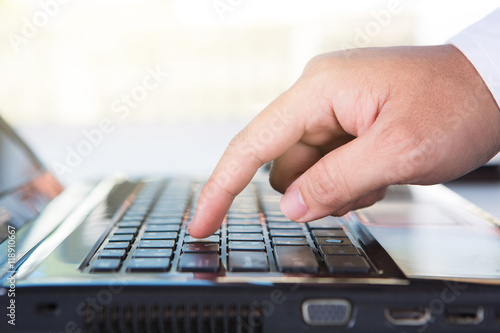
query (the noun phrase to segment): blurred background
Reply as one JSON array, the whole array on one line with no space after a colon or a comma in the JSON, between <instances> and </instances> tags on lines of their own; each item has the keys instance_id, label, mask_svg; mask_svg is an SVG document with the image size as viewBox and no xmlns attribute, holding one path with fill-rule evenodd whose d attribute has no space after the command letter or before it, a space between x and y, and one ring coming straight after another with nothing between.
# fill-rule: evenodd
<instances>
[{"instance_id":1,"label":"blurred background","mask_svg":"<svg viewBox=\"0 0 500 333\"><path fill-rule=\"evenodd\" d=\"M206 174L212 169L230 139L265 106L295 81L310 58L319 53L357 47L440 44L459 31L487 14L499 5L498 1L428 1L368 0L348 1L314 0L309 1L217 0L0 0L0 114L19 131L49 168L66 184L88 177L99 177L119 170L133 174L191 173Z\"/></svg>"}]
</instances>

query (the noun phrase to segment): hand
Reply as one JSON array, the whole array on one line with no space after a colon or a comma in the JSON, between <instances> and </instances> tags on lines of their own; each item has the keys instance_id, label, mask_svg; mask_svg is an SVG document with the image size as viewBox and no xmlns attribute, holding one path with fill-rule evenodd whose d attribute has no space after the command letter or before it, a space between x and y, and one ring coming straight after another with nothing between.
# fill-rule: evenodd
<instances>
[{"instance_id":1,"label":"hand","mask_svg":"<svg viewBox=\"0 0 500 333\"><path fill-rule=\"evenodd\" d=\"M461 52L451 45L438 46L361 49L320 55L311 60L296 83L268 106L232 140L210 178L201 191L195 216L190 225L190 234L196 237L204 237L213 233L220 225L234 197L248 184L259 167L269 161L274 160L270 176L271 186L284 193L281 203L282 212L292 220L304 222L330 215L340 216L351 210L371 205L383 197L386 187L392 184L434 184L454 179L483 164L500 150L500 112L487 87L473 66Z\"/></svg>"}]
</instances>

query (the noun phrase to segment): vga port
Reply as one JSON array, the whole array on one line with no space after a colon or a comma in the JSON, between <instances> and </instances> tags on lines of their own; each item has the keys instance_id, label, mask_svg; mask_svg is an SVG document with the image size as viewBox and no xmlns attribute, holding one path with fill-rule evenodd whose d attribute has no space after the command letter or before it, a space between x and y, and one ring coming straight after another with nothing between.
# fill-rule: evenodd
<instances>
[{"instance_id":1,"label":"vga port","mask_svg":"<svg viewBox=\"0 0 500 333\"><path fill-rule=\"evenodd\" d=\"M303 302L302 307L302 313L305 323L312 326L342 326L347 325L351 317L352 307L349 301L342 299L311 299Z\"/></svg>"}]
</instances>

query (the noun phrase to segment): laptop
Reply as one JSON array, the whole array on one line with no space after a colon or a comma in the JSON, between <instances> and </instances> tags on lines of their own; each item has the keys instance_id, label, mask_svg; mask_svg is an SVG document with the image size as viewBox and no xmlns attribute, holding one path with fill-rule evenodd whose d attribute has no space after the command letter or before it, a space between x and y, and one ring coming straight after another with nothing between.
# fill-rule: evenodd
<instances>
[{"instance_id":1,"label":"laptop","mask_svg":"<svg viewBox=\"0 0 500 333\"><path fill-rule=\"evenodd\" d=\"M271 189L264 171L236 198L219 231L204 239L192 238L186 228L196 205L196 198L204 180L189 177L137 178L115 175L99 181L89 181L64 189L11 127L0 118L0 278L1 332L368 332L432 332L448 330L455 332L500 332L500 221L442 186L396 186L390 188L385 199L371 207L350 213L342 217L329 217L303 224L290 221L279 210L280 194Z\"/></svg>"}]
</instances>

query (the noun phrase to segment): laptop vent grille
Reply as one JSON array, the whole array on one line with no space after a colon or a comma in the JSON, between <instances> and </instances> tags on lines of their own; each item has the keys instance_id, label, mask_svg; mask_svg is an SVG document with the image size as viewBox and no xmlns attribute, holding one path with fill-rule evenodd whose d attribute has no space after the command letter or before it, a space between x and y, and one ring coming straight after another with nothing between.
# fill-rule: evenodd
<instances>
[{"instance_id":1,"label":"laptop vent grille","mask_svg":"<svg viewBox=\"0 0 500 333\"><path fill-rule=\"evenodd\" d=\"M190 305L186 304L178 305L162 305L158 304L138 305L111 304L99 308L96 316L90 316L86 318L94 318L91 322L83 322L84 332L99 332L136 333L149 332L153 333L160 332L187 333L215 333L224 332L247 333L261 333L264 318L261 307L249 305ZM86 310L95 313L93 307Z\"/></svg>"}]
</instances>

